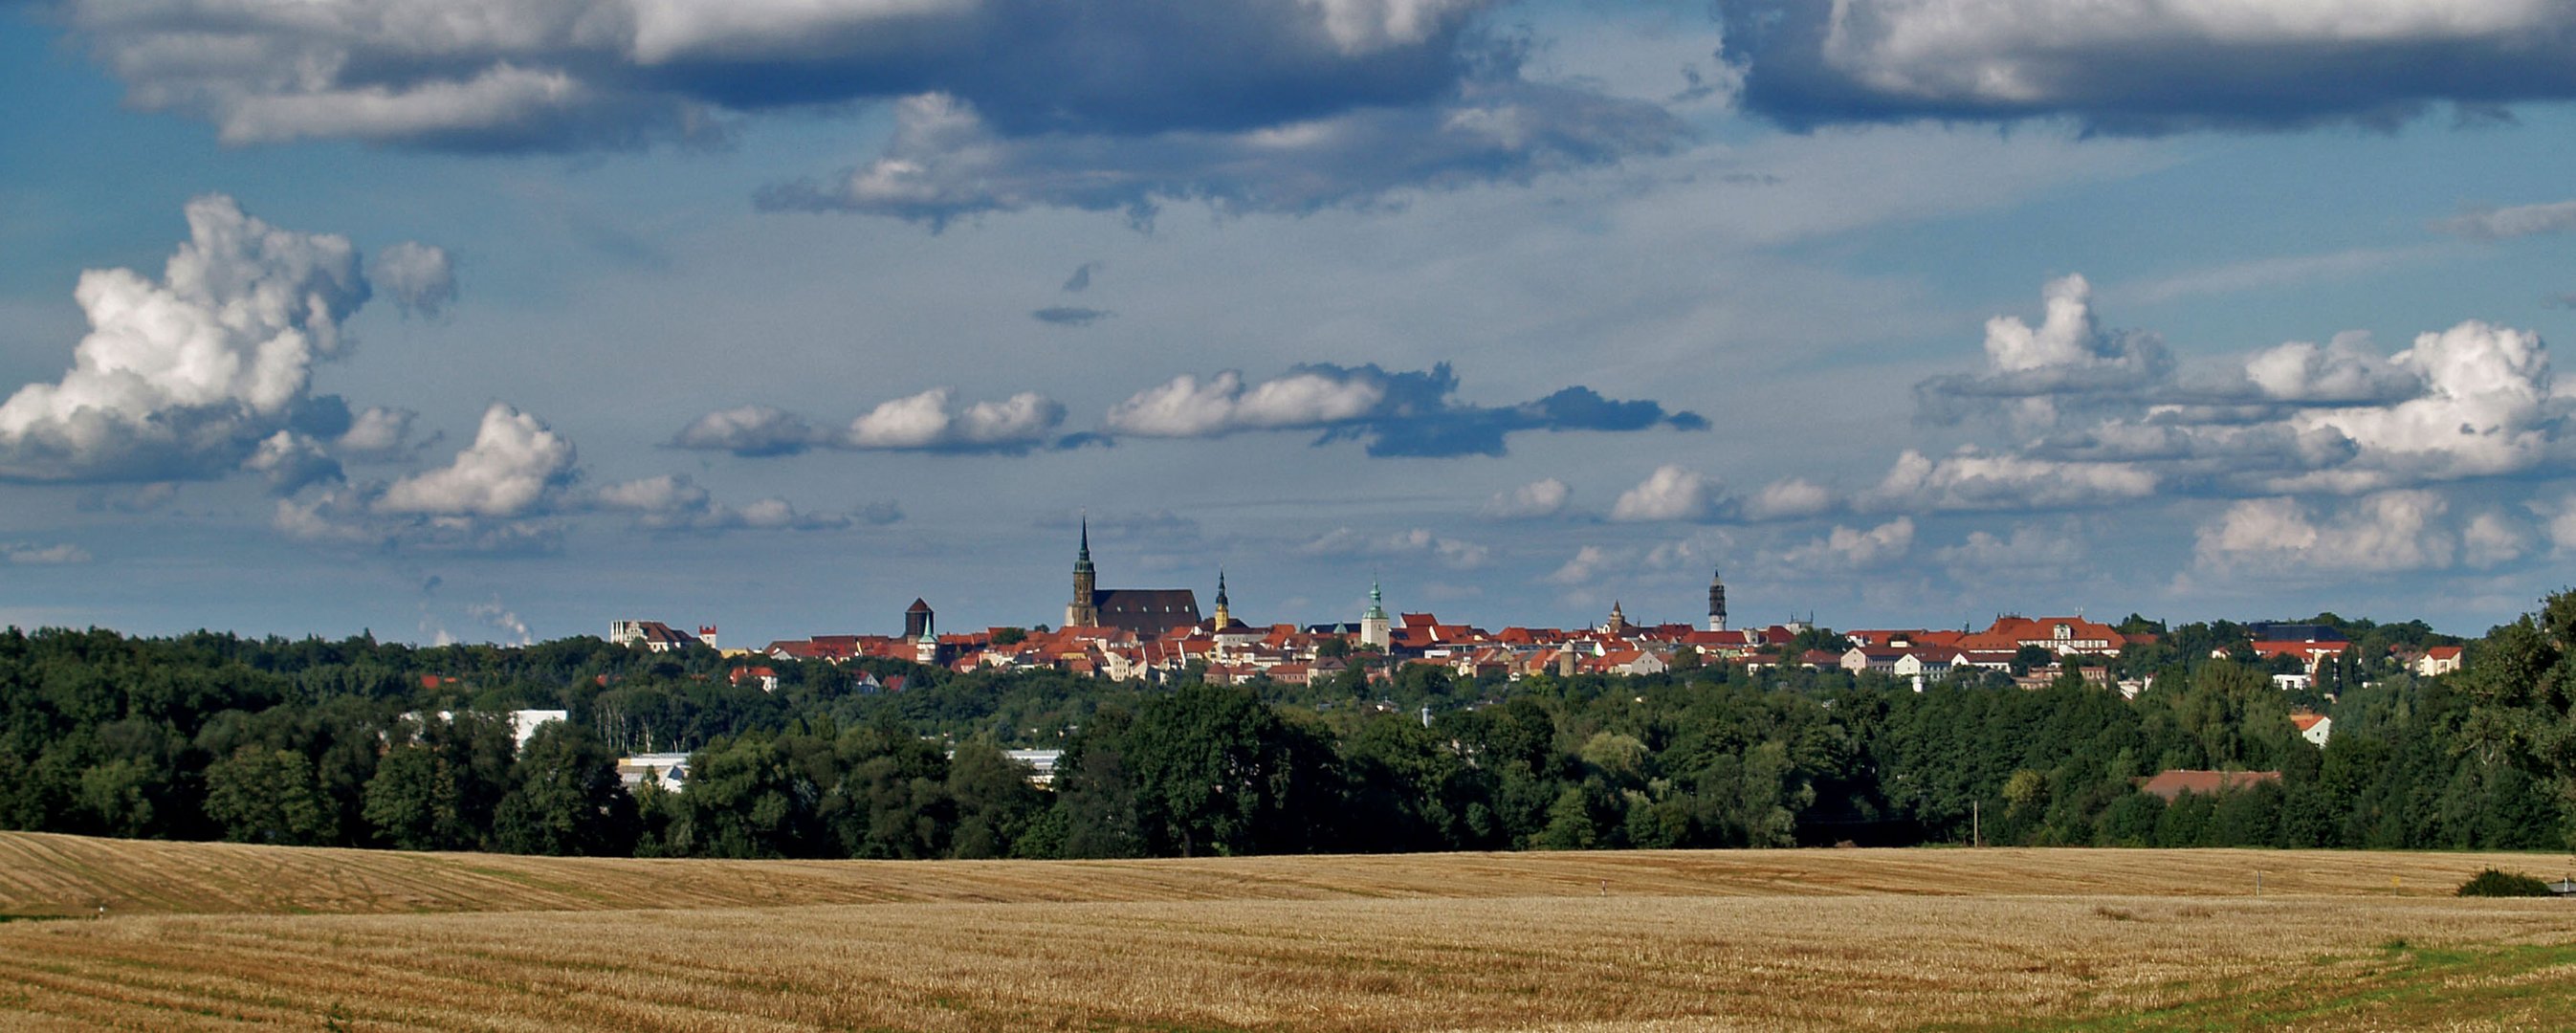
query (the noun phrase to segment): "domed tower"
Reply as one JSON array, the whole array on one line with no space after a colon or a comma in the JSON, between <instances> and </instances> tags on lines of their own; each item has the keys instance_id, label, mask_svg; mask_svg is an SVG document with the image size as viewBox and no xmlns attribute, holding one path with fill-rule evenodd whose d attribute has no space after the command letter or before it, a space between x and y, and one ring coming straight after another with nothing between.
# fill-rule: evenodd
<instances>
[{"instance_id":1,"label":"domed tower","mask_svg":"<svg viewBox=\"0 0 2576 1033\"><path fill-rule=\"evenodd\" d=\"M1362 618L1360 638L1362 644L1384 649L1391 647L1391 627L1389 619L1382 605L1382 596L1379 585L1373 578L1370 598L1372 603Z\"/></svg>"},{"instance_id":2,"label":"domed tower","mask_svg":"<svg viewBox=\"0 0 2576 1033\"><path fill-rule=\"evenodd\" d=\"M1067 606L1063 626L1067 628L1099 626L1095 570L1088 547L1087 519L1083 519L1078 557L1073 569L1073 597Z\"/></svg>"},{"instance_id":3,"label":"domed tower","mask_svg":"<svg viewBox=\"0 0 2576 1033\"><path fill-rule=\"evenodd\" d=\"M1708 630L1715 632L1727 631L1727 613L1726 590L1721 577L1722 572L1713 572L1708 599Z\"/></svg>"}]
</instances>

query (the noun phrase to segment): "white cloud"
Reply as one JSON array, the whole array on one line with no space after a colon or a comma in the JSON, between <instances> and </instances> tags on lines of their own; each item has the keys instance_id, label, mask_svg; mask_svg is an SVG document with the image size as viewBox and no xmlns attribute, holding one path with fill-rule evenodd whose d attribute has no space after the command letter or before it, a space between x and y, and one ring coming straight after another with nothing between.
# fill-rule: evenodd
<instances>
[{"instance_id":1,"label":"white cloud","mask_svg":"<svg viewBox=\"0 0 2576 1033\"><path fill-rule=\"evenodd\" d=\"M1916 529L1911 517L1901 517L1865 530L1836 525L1825 536L1786 550L1780 560L1789 567L1809 569L1858 569L1879 566L1909 554L1914 542Z\"/></svg>"},{"instance_id":2,"label":"white cloud","mask_svg":"<svg viewBox=\"0 0 2576 1033\"><path fill-rule=\"evenodd\" d=\"M1301 544L1295 549L1299 554L1313 556L1400 558L1429 557L1452 569L1473 569L1485 565L1491 554L1487 546L1439 535L1427 529L1417 528L1385 534L1364 533L1342 526Z\"/></svg>"},{"instance_id":3,"label":"white cloud","mask_svg":"<svg viewBox=\"0 0 2576 1033\"><path fill-rule=\"evenodd\" d=\"M1745 507L1747 517L1758 520L1790 519L1818 515L1828 511L1838 503L1833 491L1806 478L1790 477L1766 485Z\"/></svg>"},{"instance_id":4,"label":"white cloud","mask_svg":"<svg viewBox=\"0 0 2576 1033\"><path fill-rule=\"evenodd\" d=\"M2217 520L2200 528L2195 553L2201 568L2253 575L2291 575L2347 572L2378 573L2450 568L2458 549L2457 537L2439 523L2449 504L2430 490L2387 491L2356 500L2340 512L2321 517L2289 497L2234 502Z\"/></svg>"},{"instance_id":5,"label":"white cloud","mask_svg":"<svg viewBox=\"0 0 2576 1033\"><path fill-rule=\"evenodd\" d=\"M73 544L63 543L46 546L23 544L0 545L0 558L13 565L73 565L91 563L94 557L85 549Z\"/></svg>"},{"instance_id":6,"label":"white cloud","mask_svg":"<svg viewBox=\"0 0 2576 1033\"><path fill-rule=\"evenodd\" d=\"M2148 497L2156 491L2158 480L2152 472L2129 463L2078 463L1987 453L1969 447L1936 461L1910 449L1903 452L1881 483L1863 495L1862 502L1877 509L1961 510L2051 508L2100 505Z\"/></svg>"},{"instance_id":7,"label":"white cloud","mask_svg":"<svg viewBox=\"0 0 2576 1033\"><path fill-rule=\"evenodd\" d=\"M1562 480L1547 478L1496 494L1482 507L1481 514L1489 518L1503 520L1540 519L1555 516L1564 511L1570 499L1571 489Z\"/></svg>"},{"instance_id":8,"label":"white cloud","mask_svg":"<svg viewBox=\"0 0 2576 1033\"><path fill-rule=\"evenodd\" d=\"M2528 526L2521 521L2498 512L2487 512L2476 515L2461 533L2464 560L2470 566L2485 569L2517 560L2530 553L2534 546L2533 536Z\"/></svg>"},{"instance_id":9,"label":"white cloud","mask_svg":"<svg viewBox=\"0 0 2576 1033\"><path fill-rule=\"evenodd\" d=\"M754 404L705 414L678 433L672 441L673 447L730 451L746 457L798 453L825 440L812 425L802 418L771 406Z\"/></svg>"},{"instance_id":10,"label":"white cloud","mask_svg":"<svg viewBox=\"0 0 2576 1033\"><path fill-rule=\"evenodd\" d=\"M408 409L381 407L371 407L354 415L348 429L332 443L331 450L345 459L358 462L399 462L414 459L420 450L438 441L441 435L433 434L425 439L413 440L419 413Z\"/></svg>"},{"instance_id":11,"label":"white cloud","mask_svg":"<svg viewBox=\"0 0 2576 1033\"><path fill-rule=\"evenodd\" d=\"M401 478L389 487L374 508L386 513L512 518L539 509L549 493L570 483L577 461L572 443L547 428L542 422L505 404L495 403L485 413L474 441L446 467Z\"/></svg>"},{"instance_id":12,"label":"white cloud","mask_svg":"<svg viewBox=\"0 0 2576 1033\"><path fill-rule=\"evenodd\" d=\"M1062 404L1030 391L1003 400L979 402L957 409L954 388L942 387L880 404L836 432L820 430L803 417L770 406L757 404L709 413L695 420L673 437L671 444L678 448L728 451L741 456L769 456L799 453L818 446L863 451L1021 452L1045 445L1064 421Z\"/></svg>"},{"instance_id":13,"label":"white cloud","mask_svg":"<svg viewBox=\"0 0 2576 1033\"><path fill-rule=\"evenodd\" d=\"M72 367L58 382L27 384L0 404L0 478L35 480L158 480L222 476L250 456L260 442L295 423L305 405L313 366L345 350L341 324L369 294L354 247L344 237L283 231L245 214L230 198L210 194L186 205L191 238L171 257L160 282L123 269L86 271L74 291L92 329L76 348Z\"/></svg>"},{"instance_id":14,"label":"white cloud","mask_svg":"<svg viewBox=\"0 0 2576 1033\"><path fill-rule=\"evenodd\" d=\"M2435 224L2442 231L2481 240L2497 240L2536 235L2564 233L2576 229L2576 200L2476 210Z\"/></svg>"},{"instance_id":15,"label":"white cloud","mask_svg":"<svg viewBox=\"0 0 2576 1033\"><path fill-rule=\"evenodd\" d=\"M863 522L884 524L900 518L900 511L884 505L852 514L802 513L782 498L764 498L737 508L720 502L686 475L663 475L602 486L592 494L592 504L602 509L634 513L638 525L649 530L710 533L734 530L827 530L848 528Z\"/></svg>"},{"instance_id":16,"label":"white cloud","mask_svg":"<svg viewBox=\"0 0 2576 1033\"><path fill-rule=\"evenodd\" d=\"M952 411L953 389L943 387L882 404L851 423L840 439L844 447L866 450L1010 449L1042 443L1064 420L1063 406L1039 394L1027 391L1000 402L978 402L960 411Z\"/></svg>"},{"instance_id":17,"label":"white cloud","mask_svg":"<svg viewBox=\"0 0 2576 1033\"><path fill-rule=\"evenodd\" d=\"M1299 372L1247 388L1239 371L1226 370L1205 381L1191 374L1180 375L1163 385L1142 391L1112 407L1105 422L1112 432L1144 437L1207 437L1243 430L1308 428L1353 419L1371 412L1385 396L1384 384L1365 377L1342 377L1320 372Z\"/></svg>"},{"instance_id":18,"label":"white cloud","mask_svg":"<svg viewBox=\"0 0 2576 1033\"><path fill-rule=\"evenodd\" d=\"M341 468L315 439L293 431L281 430L262 441L251 457L244 461L242 468L265 475L273 491L283 494L291 493L308 484L337 479L341 476Z\"/></svg>"},{"instance_id":19,"label":"white cloud","mask_svg":"<svg viewBox=\"0 0 2576 1033\"><path fill-rule=\"evenodd\" d=\"M1721 518L1729 506L1720 484L1714 479L1676 465L1667 465L1657 469L1643 482L1620 495L1609 516L1616 521L1695 521Z\"/></svg>"},{"instance_id":20,"label":"white cloud","mask_svg":"<svg viewBox=\"0 0 2576 1033\"><path fill-rule=\"evenodd\" d=\"M415 242L401 242L381 250L368 264L368 275L374 285L390 294L399 310L406 315L435 319L444 315L457 298L458 290L450 257L444 249Z\"/></svg>"},{"instance_id":21,"label":"white cloud","mask_svg":"<svg viewBox=\"0 0 2576 1033\"><path fill-rule=\"evenodd\" d=\"M1577 553L1544 579L1549 583L1570 586L1588 584L1598 579L1606 569L1620 560L1601 546L1586 545L1578 548Z\"/></svg>"},{"instance_id":22,"label":"white cloud","mask_svg":"<svg viewBox=\"0 0 2576 1033\"><path fill-rule=\"evenodd\" d=\"M2470 320L2443 332L2418 335L2412 348L2387 360L2389 367L2424 384L2422 394L2388 405L2310 410L2293 414L2286 423L2296 430L2326 429L2342 434L2360 448L2349 469L2324 471L2284 486L2286 491L2312 486L2351 492L2431 480L2517 472L2537 465L2550 454L2564 408L2554 403L2546 349L2536 334Z\"/></svg>"},{"instance_id":23,"label":"white cloud","mask_svg":"<svg viewBox=\"0 0 2576 1033\"><path fill-rule=\"evenodd\" d=\"M1727 6L1730 57L1751 64L1747 106L1793 125L1914 118L1993 119L2070 116L2092 130L2155 132L2204 127L2282 128L2337 120L2387 126L2443 99L2479 106L2564 98L2572 91L2565 43L2576 34L2576 12L2545 0L2368 0L2364 2L2213 2L2013 0L1790 0L1780 3Z\"/></svg>"},{"instance_id":24,"label":"white cloud","mask_svg":"<svg viewBox=\"0 0 2576 1033\"><path fill-rule=\"evenodd\" d=\"M2402 364L2388 362L2369 350L2370 336L2362 331L2339 334L2322 347L2308 342L2289 342L2256 354L2246 361L2246 377L2266 398L2300 402L2379 402L2412 396L2426 388L2421 373Z\"/></svg>"}]
</instances>

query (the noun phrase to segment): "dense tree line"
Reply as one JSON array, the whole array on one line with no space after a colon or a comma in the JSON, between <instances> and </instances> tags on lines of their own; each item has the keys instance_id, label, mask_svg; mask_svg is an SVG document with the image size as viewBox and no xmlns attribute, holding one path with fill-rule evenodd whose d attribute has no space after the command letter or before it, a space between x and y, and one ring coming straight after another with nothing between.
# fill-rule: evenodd
<instances>
[{"instance_id":1,"label":"dense tree line","mask_svg":"<svg viewBox=\"0 0 2576 1033\"><path fill-rule=\"evenodd\" d=\"M2235 625L2149 626L2161 639L2108 661L2114 674L2153 682L2132 700L2071 672L2038 691L1980 672L1915 690L1875 675L1688 665L1658 677L1468 678L1358 652L1344 675L1310 686L1122 685L1053 672L951 672L895 662L777 663L778 691L735 684L713 650L652 654L585 638L514 648L253 639L202 633L155 640L95 631L0 632L0 827L118 836L422 849L714 857L1093 857L1297 852L1950 843L2492 848L2566 847L2576 768L2576 596L2563 595L2471 646L2468 671L2420 680L2387 658L2387 646L2436 642L2428 627L2341 621L2359 646L2306 694L2280 692ZM2279 781L2168 802L2136 790L2134 780L2167 768L2279 770ZM693 754L687 791L627 793L614 760L649 749ZM1035 788L1003 748L1045 745L1067 750L1052 789ZM2300 738L2287 715L2300 704L2331 713L2334 735L2322 749ZM520 747L503 714L524 707L567 710Z\"/></svg>"}]
</instances>

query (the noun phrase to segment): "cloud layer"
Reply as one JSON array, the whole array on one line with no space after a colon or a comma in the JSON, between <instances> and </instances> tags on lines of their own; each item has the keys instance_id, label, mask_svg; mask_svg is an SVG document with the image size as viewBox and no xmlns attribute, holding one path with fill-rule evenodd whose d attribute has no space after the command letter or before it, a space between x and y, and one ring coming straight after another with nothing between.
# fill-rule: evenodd
<instances>
[{"instance_id":1,"label":"cloud layer","mask_svg":"<svg viewBox=\"0 0 2576 1033\"><path fill-rule=\"evenodd\" d=\"M1688 134L1662 107L1522 78L1523 45L1477 27L1488 0L1137 0L1107 5L1025 0L764 0L718 5L670 0L548 0L460 9L427 0L320 0L283 6L220 0L58 0L59 11L140 108L204 118L232 145L324 138L450 151L580 150L631 147L667 140L720 143L742 119L767 112L875 102L895 104L898 129L884 152L838 176L777 184L760 195L769 208L869 212L940 223L960 215L1043 206L1146 213L1163 200L1203 199L1233 210L1297 211L1371 199L1396 188L1505 181L1662 150Z\"/></svg>"},{"instance_id":2,"label":"cloud layer","mask_svg":"<svg viewBox=\"0 0 2576 1033\"><path fill-rule=\"evenodd\" d=\"M1791 127L1926 118L1994 120L2066 116L2097 132L2152 133L2207 127L2273 129L2340 121L2385 127L2414 116L2436 102L2485 109L2516 102L2576 98L2576 8L2533 0L2376 0L2359 3L2207 3L2146 0L2070 3L2059 0L1758 0L1727 4L1727 56L1746 69L1745 106Z\"/></svg>"}]
</instances>

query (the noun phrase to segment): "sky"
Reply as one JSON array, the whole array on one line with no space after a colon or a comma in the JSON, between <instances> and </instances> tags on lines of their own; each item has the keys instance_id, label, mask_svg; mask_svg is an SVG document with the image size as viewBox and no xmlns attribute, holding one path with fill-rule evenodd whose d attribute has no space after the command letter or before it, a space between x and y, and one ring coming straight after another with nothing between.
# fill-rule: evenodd
<instances>
[{"instance_id":1,"label":"sky","mask_svg":"<svg viewBox=\"0 0 2576 1033\"><path fill-rule=\"evenodd\" d=\"M518 0L16 0L0 3L0 624L506 643L600 632L621 617L718 626L726 644L895 629L916 596L950 629L1059 622L1083 518L1105 587L1227 587L1251 622L1355 620L1375 579L1393 607L1491 627L1701 619L1709 576L1723 570L1737 625L1811 616L1832 627L1980 627L2001 613L2251 620L2335 612L2477 635L2566 585L2576 544L2576 375L2557 377L2548 343L2576 332L2576 8L2549 0L1722 0L1692 3L1453 0Z\"/></svg>"}]
</instances>

